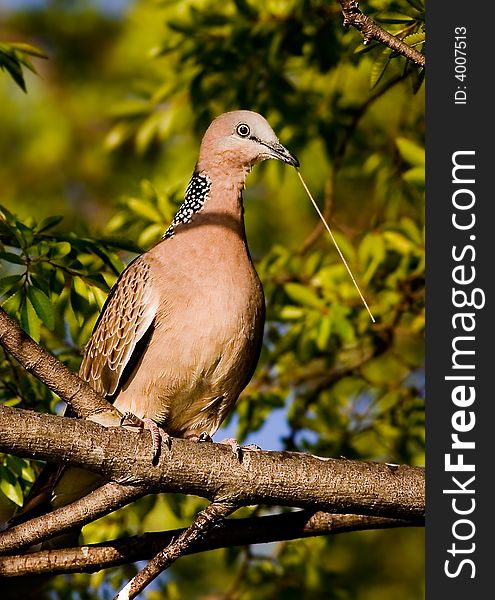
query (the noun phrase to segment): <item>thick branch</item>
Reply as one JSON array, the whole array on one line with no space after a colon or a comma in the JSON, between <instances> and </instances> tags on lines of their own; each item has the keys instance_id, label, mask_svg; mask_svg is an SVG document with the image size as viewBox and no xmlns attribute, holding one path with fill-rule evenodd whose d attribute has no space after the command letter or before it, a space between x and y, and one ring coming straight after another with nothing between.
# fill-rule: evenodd
<instances>
[{"instance_id":1,"label":"thick branch","mask_svg":"<svg viewBox=\"0 0 495 600\"><path fill-rule=\"evenodd\" d=\"M44 515L30 520L8 529L0 534L0 554L7 553L14 550L19 551L28 546L45 541L55 536L86 524L108 514L148 493L141 488L130 486L124 486L111 482L103 485L83 498Z\"/></svg>"},{"instance_id":2,"label":"thick branch","mask_svg":"<svg viewBox=\"0 0 495 600\"><path fill-rule=\"evenodd\" d=\"M26 457L32 457L87 468L122 484L150 487L155 491L166 491L197 495L213 500L233 500L240 505L264 504L312 508L337 513L367 514L422 522L424 514L424 469L419 467L399 466L349 460L338 460L291 452L245 451L240 464L228 447L221 445L174 439L170 450L164 448L157 466L151 464L150 454L149 432L132 433L121 428L107 428L91 422L50 415L42 415L28 411L0 406L0 416L3 426L0 431L0 450Z\"/></svg>"},{"instance_id":3,"label":"thick branch","mask_svg":"<svg viewBox=\"0 0 495 600\"><path fill-rule=\"evenodd\" d=\"M372 40L375 40L405 57L419 66L425 67L425 56L414 49L398 38L392 35L383 29L370 18L362 13L358 8L359 4L356 0L339 0L344 18L343 23L345 27L353 26L362 33L365 44Z\"/></svg>"},{"instance_id":4,"label":"thick branch","mask_svg":"<svg viewBox=\"0 0 495 600\"><path fill-rule=\"evenodd\" d=\"M327 513L303 510L284 514L242 519L229 519L211 531L207 538L200 539L193 547L188 549L184 554L189 554L222 548L280 541L357 531L414 526L416 523L400 520L357 515L335 515ZM6 577L48 573L53 575L58 574L80 572L95 572L102 569L152 558L163 548L183 533L184 529L158 533L149 533L95 545L59 550L42 551L18 556L0 557L0 576Z\"/></svg>"},{"instance_id":5,"label":"thick branch","mask_svg":"<svg viewBox=\"0 0 495 600\"><path fill-rule=\"evenodd\" d=\"M77 415L84 419L92 416L99 422L118 424L122 415L109 403L100 396L96 392L90 385L81 379L52 355L47 352L22 330L18 323L7 315L4 310L0 307L0 344L30 373L36 377L73 408Z\"/></svg>"}]
</instances>

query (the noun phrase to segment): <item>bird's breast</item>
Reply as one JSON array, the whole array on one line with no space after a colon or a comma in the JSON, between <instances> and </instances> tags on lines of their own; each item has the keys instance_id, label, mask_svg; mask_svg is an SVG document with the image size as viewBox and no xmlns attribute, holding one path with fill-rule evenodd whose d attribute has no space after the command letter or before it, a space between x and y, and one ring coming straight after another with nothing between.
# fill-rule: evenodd
<instances>
[{"instance_id":1,"label":"bird's breast","mask_svg":"<svg viewBox=\"0 0 495 600\"><path fill-rule=\"evenodd\" d=\"M185 436L204 431L213 434L251 377L259 355L264 319L264 300L262 287L242 238L233 230L221 227L216 232L196 230L194 235L180 237L180 233L165 242L159 254L151 257L153 284L160 292L159 308L153 326L153 332L140 364L114 404L121 410L127 410L160 421L172 435Z\"/></svg>"}]
</instances>

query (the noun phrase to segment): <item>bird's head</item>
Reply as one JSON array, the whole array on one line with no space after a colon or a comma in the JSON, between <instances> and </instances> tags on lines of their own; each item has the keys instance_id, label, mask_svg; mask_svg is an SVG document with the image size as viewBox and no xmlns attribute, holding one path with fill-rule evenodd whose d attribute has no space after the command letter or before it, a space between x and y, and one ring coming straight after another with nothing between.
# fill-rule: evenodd
<instances>
[{"instance_id":1,"label":"bird's head","mask_svg":"<svg viewBox=\"0 0 495 600\"><path fill-rule=\"evenodd\" d=\"M299 160L283 146L264 117L257 113L245 110L223 113L211 123L203 138L198 161L198 171L208 171L212 168L222 167L226 169L249 169L258 162L268 159L276 159L295 167L299 166Z\"/></svg>"}]
</instances>

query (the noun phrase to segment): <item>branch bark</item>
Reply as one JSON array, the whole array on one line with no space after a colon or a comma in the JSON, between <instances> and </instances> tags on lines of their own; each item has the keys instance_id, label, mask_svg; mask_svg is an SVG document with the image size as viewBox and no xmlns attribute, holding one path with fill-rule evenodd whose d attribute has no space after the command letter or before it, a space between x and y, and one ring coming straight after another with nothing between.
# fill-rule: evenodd
<instances>
[{"instance_id":1,"label":"branch bark","mask_svg":"<svg viewBox=\"0 0 495 600\"><path fill-rule=\"evenodd\" d=\"M118 425L122 416L112 405L103 398L86 382L81 379L55 357L47 352L22 330L19 324L0 307L0 344L30 373L36 377L73 408L77 415L82 418L90 418L102 424Z\"/></svg>"},{"instance_id":2,"label":"branch bark","mask_svg":"<svg viewBox=\"0 0 495 600\"><path fill-rule=\"evenodd\" d=\"M366 530L418 526L420 525L410 521L358 515L336 515L319 511L301 510L283 514L240 519L227 519L209 533L208 537L199 539L194 546L186 550L184 554L192 554L222 548L272 542ZM165 532L152 533L109 541L104 543L60 550L49 550L21 555L0 557L0 576L9 577L33 574L65 574L79 572L95 572L103 569L152 558L163 548L179 537L186 529L179 529Z\"/></svg>"},{"instance_id":3,"label":"branch bark","mask_svg":"<svg viewBox=\"0 0 495 600\"><path fill-rule=\"evenodd\" d=\"M72 503L40 517L35 518L8 529L0 534L0 554L16 551L50 539L61 534L82 526L122 507L150 492L139 487L125 486L110 482L103 485L84 497Z\"/></svg>"},{"instance_id":4,"label":"branch bark","mask_svg":"<svg viewBox=\"0 0 495 600\"><path fill-rule=\"evenodd\" d=\"M425 56L414 49L398 38L392 35L383 29L369 17L362 13L356 0L339 0L344 18L343 27L353 26L362 33L365 44L372 40L375 40L405 57L419 66L425 67Z\"/></svg>"},{"instance_id":5,"label":"branch bark","mask_svg":"<svg viewBox=\"0 0 495 600\"><path fill-rule=\"evenodd\" d=\"M349 513L400 518L422 522L424 514L424 468L401 465L391 465L342 459L322 458L301 453L283 452L244 451L242 463L238 461L229 448L221 444L199 443L173 438L171 450L164 449L156 466L151 463L150 433L146 431L130 432L120 428L107 428L92 422L50 415L43 415L19 409L0 407L0 418L3 424L0 434L0 450L26 457L32 457L85 468L101 474L107 479L126 485L144 486L148 489L197 495L212 500L233 500L240 505L264 504L312 508L341 514Z\"/></svg>"}]
</instances>

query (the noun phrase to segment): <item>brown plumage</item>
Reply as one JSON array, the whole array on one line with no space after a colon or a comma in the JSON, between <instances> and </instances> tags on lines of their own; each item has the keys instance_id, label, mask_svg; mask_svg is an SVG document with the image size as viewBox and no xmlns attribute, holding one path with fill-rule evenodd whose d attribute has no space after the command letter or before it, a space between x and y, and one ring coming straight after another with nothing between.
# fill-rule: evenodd
<instances>
[{"instance_id":1,"label":"brown plumage","mask_svg":"<svg viewBox=\"0 0 495 600\"><path fill-rule=\"evenodd\" d=\"M112 290L87 346L79 375L113 402L121 412L130 412L140 418L152 419L171 436L196 439L202 434L213 435L233 406L254 372L261 347L265 307L262 286L252 262L246 240L243 216L242 193L247 175L255 163L272 157L298 167L297 159L281 145L266 120L258 114L248 111L237 111L224 114L214 120L204 135L197 164L184 202L162 240L150 250L137 258L126 268ZM89 475L83 483L82 470L68 469L56 485L52 506L60 506L82 495L95 485L94 476Z\"/></svg>"}]
</instances>

